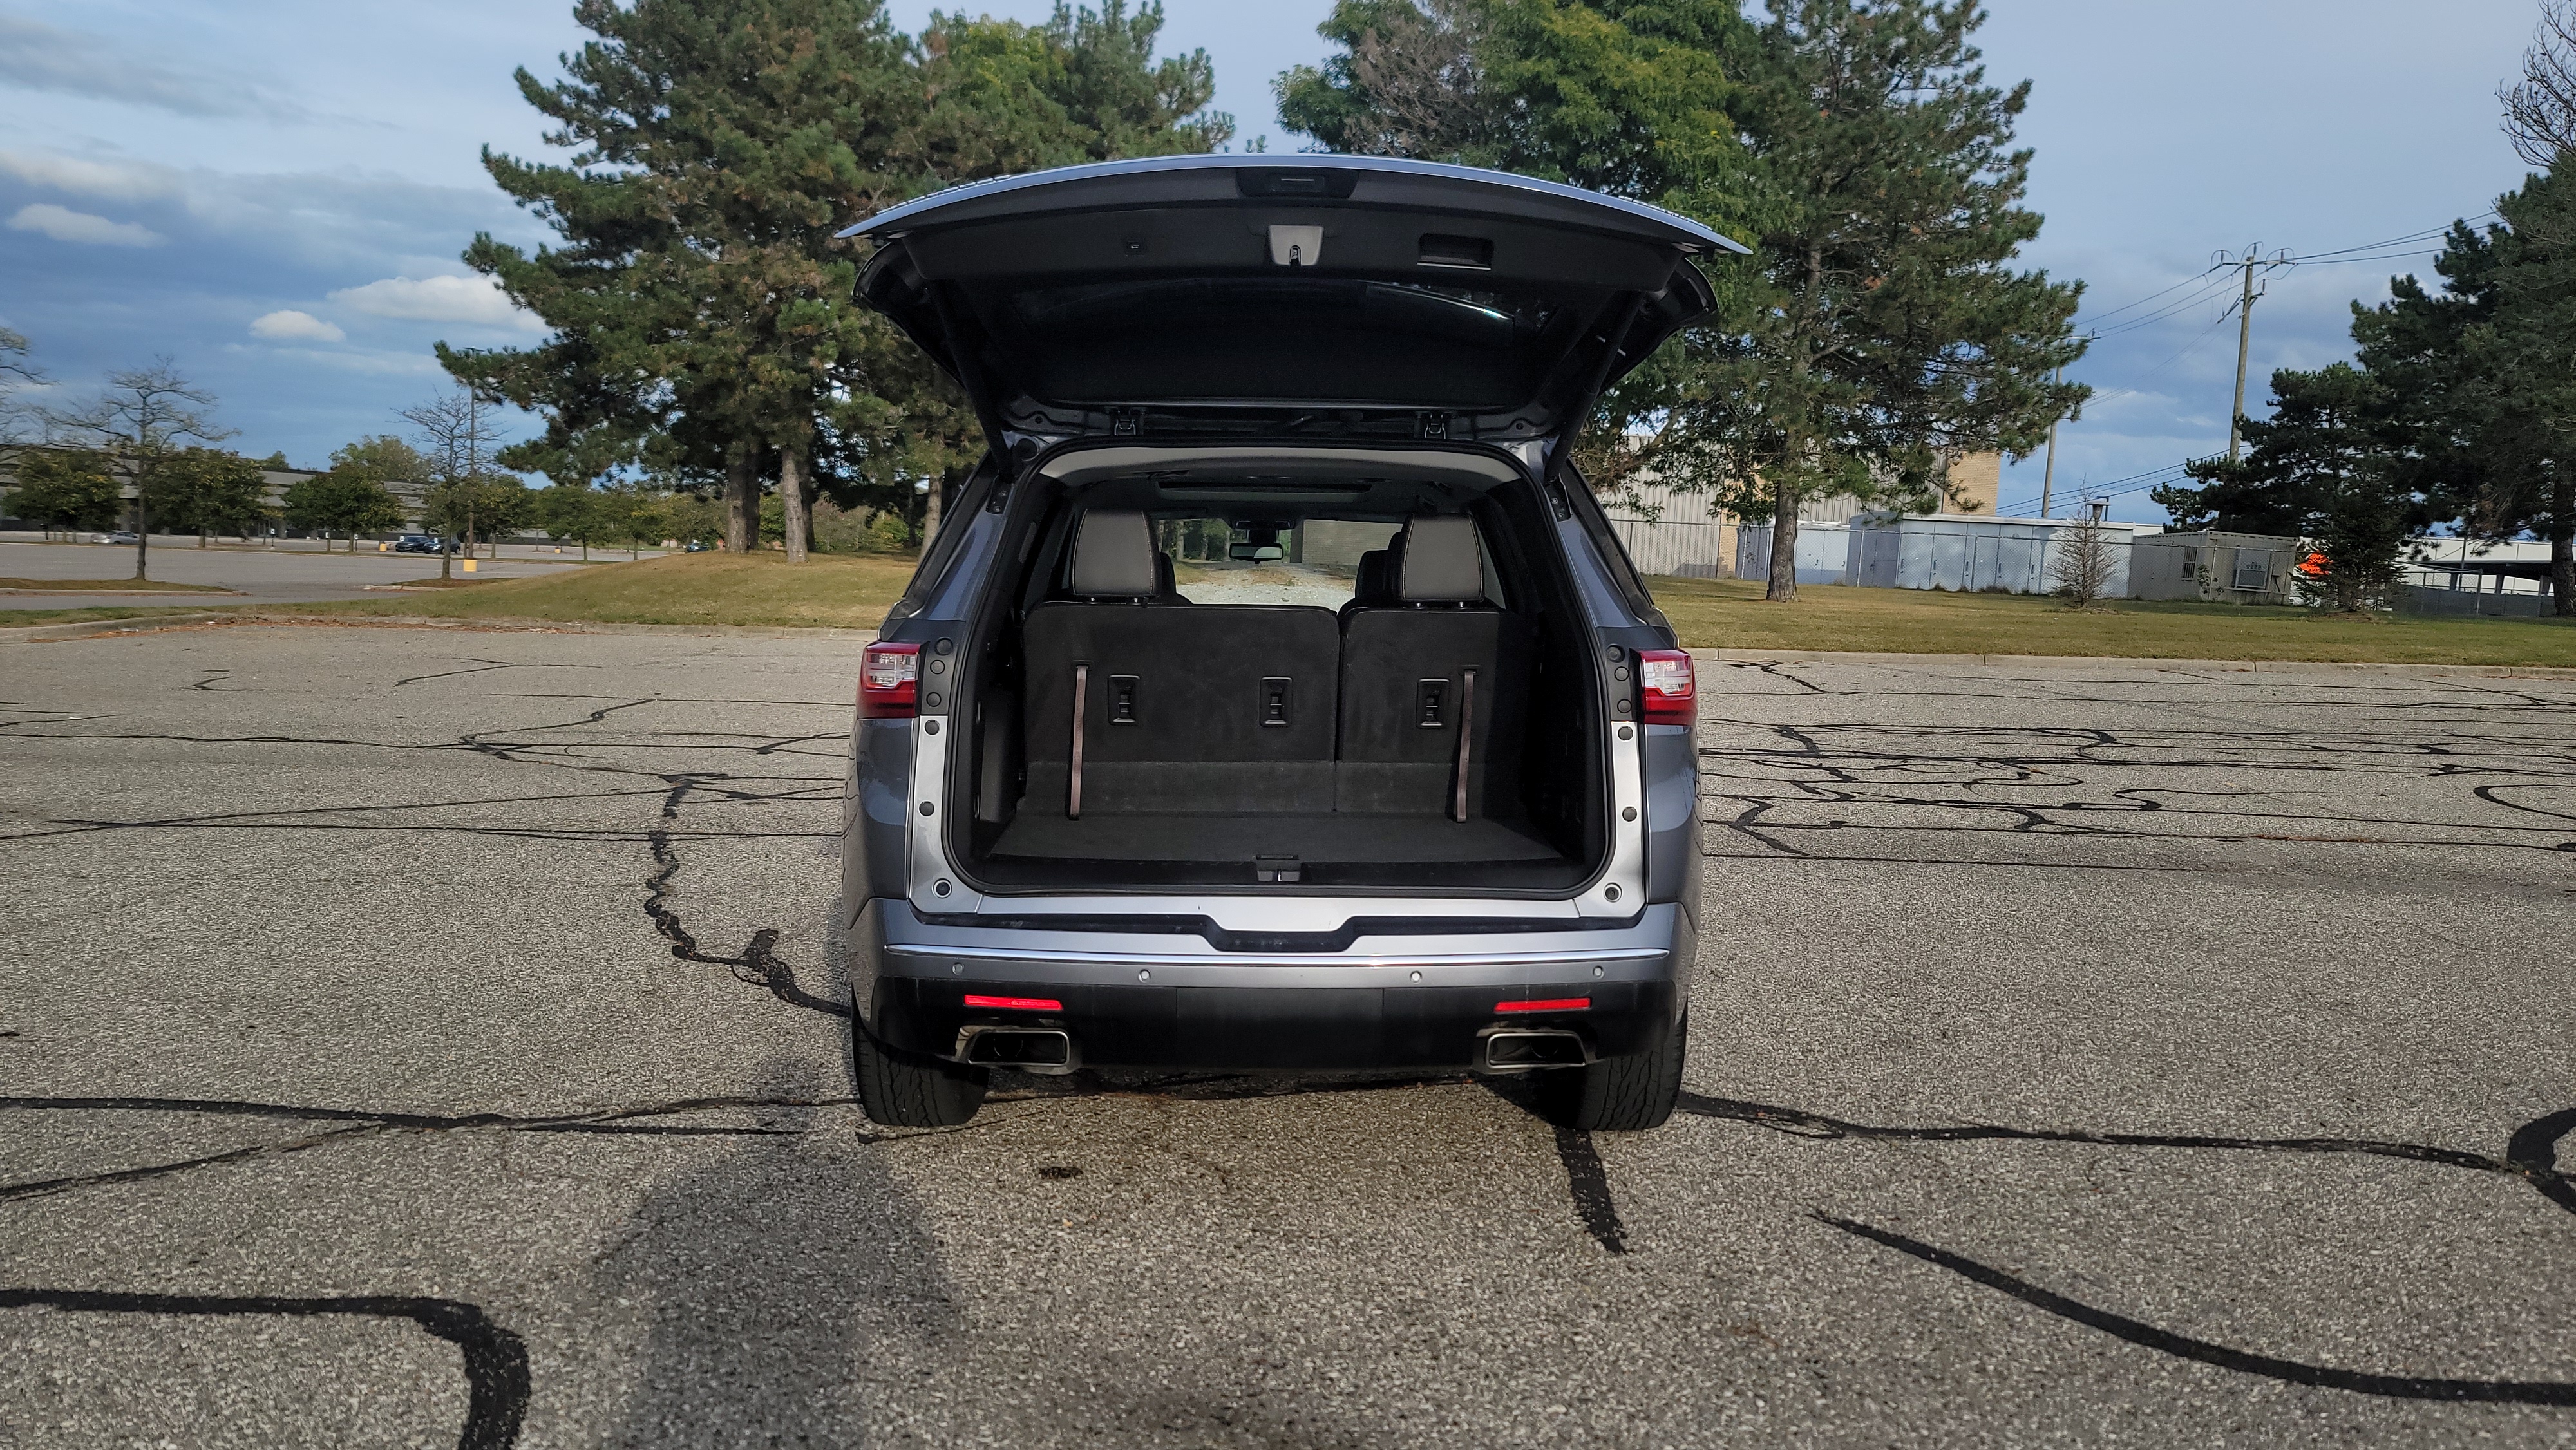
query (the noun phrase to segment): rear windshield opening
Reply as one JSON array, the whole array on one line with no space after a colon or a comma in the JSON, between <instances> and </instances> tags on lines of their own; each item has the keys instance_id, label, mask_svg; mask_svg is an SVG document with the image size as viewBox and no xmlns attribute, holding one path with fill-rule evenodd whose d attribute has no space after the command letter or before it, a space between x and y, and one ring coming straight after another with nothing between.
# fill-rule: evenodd
<instances>
[{"instance_id":1,"label":"rear windshield opening","mask_svg":"<svg viewBox=\"0 0 2576 1450\"><path fill-rule=\"evenodd\" d=\"M973 802L959 852L985 889L1177 887L1479 889L1554 894L1573 890L1597 868L1603 835L1600 754L1586 637L1556 554L1550 513L1534 489L1475 491L1381 478L1343 488L1239 487L1233 500L1186 498L1213 485L1113 478L1063 492L1030 528L1027 564L970 656ZM1368 495L1335 504L1314 494Z\"/></svg>"}]
</instances>

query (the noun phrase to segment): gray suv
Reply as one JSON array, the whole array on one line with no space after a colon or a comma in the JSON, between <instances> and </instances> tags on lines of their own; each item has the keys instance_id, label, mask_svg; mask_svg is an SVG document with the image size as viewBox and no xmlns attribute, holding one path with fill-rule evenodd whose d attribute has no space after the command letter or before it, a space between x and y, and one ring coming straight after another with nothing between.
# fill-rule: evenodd
<instances>
[{"instance_id":1,"label":"gray suv","mask_svg":"<svg viewBox=\"0 0 2576 1450\"><path fill-rule=\"evenodd\" d=\"M1499 173L1375 158L1191 156L1085 166L962 187L884 212L850 231L876 244L858 288L962 385L992 446L863 659L849 767L843 863L858 1081L870 1117L903 1127L961 1124L979 1108L990 1068L1531 1073L1564 1123L1632 1130L1660 1125L1678 1093L1699 914L1693 671L1567 454L1602 390L1714 303L1691 258L1741 248L1689 220L1637 203Z\"/></svg>"}]
</instances>

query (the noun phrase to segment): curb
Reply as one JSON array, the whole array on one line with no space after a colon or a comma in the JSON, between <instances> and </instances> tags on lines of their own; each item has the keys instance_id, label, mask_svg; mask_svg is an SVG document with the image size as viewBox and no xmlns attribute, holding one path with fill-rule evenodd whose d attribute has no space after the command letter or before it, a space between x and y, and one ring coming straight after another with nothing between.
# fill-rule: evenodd
<instances>
[{"instance_id":1,"label":"curb","mask_svg":"<svg viewBox=\"0 0 2576 1450\"><path fill-rule=\"evenodd\" d=\"M2111 667L2146 671L2257 672L2331 672L2446 677L2576 679L2576 668L2536 666L2277 660L2223 660L2114 656L2075 656L1858 652L1727 648L1690 650L1694 656L1724 663L1769 664L1820 663L1922 666L1971 664L1984 667L2021 665Z\"/></svg>"},{"instance_id":2,"label":"curb","mask_svg":"<svg viewBox=\"0 0 2576 1450\"><path fill-rule=\"evenodd\" d=\"M0 629L0 644L53 641L122 633L137 633L231 619L232 615L212 611L180 614L66 622L57 624Z\"/></svg>"}]
</instances>

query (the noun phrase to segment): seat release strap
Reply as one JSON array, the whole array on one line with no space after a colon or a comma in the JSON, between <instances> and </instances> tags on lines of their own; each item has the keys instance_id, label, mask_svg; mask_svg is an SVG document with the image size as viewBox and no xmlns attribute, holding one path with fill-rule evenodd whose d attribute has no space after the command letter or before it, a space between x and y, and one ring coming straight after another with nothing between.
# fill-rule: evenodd
<instances>
[{"instance_id":1,"label":"seat release strap","mask_svg":"<svg viewBox=\"0 0 2576 1450\"><path fill-rule=\"evenodd\" d=\"M1460 823L1468 819L1471 744L1475 721L1475 706L1474 695L1477 671L1467 668L1464 672L1459 721L1453 818Z\"/></svg>"},{"instance_id":2,"label":"seat release strap","mask_svg":"<svg viewBox=\"0 0 2576 1450\"><path fill-rule=\"evenodd\" d=\"M1088 663L1077 663L1074 668L1074 689L1073 693L1067 813L1069 819L1079 819L1081 815L1083 787L1084 739L1088 670Z\"/></svg>"}]
</instances>

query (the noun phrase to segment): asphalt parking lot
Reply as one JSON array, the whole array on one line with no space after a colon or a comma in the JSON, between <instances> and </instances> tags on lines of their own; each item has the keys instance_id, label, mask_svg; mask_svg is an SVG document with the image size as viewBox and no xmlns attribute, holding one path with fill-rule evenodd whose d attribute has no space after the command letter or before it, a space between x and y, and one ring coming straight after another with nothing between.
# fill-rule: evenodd
<instances>
[{"instance_id":1,"label":"asphalt parking lot","mask_svg":"<svg viewBox=\"0 0 2576 1450\"><path fill-rule=\"evenodd\" d=\"M962 1131L877 1131L854 1109L828 932L854 640L258 626L0 647L0 1444L1506 1446L1510 1445L2576 1444L2576 681L2061 664L1703 666L1708 892L1684 1111L1646 1136L1562 1134L1478 1082L1015 1079Z\"/></svg>"},{"instance_id":2,"label":"asphalt parking lot","mask_svg":"<svg viewBox=\"0 0 2576 1450\"><path fill-rule=\"evenodd\" d=\"M217 585L244 597L173 592L0 592L0 611L90 606L266 604L388 597L368 589L438 576L439 556L382 552L364 541L356 553L326 552L314 540L288 540L272 548L227 543L199 550L193 538L154 537L145 557L151 579L167 583ZM55 580L125 579L133 573L134 546L35 542L31 534L0 542L0 579ZM580 564L578 547L503 545L498 558L478 558L475 577L511 578L554 573ZM624 559L625 553L601 550L597 559Z\"/></svg>"}]
</instances>

